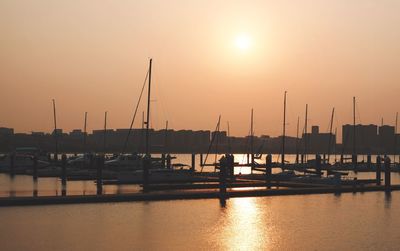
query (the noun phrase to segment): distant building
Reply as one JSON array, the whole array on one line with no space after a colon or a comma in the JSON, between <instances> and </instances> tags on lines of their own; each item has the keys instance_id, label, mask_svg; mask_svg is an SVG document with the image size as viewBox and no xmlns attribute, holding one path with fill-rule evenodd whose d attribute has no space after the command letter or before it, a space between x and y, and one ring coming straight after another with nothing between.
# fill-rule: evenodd
<instances>
[{"instance_id":1,"label":"distant building","mask_svg":"<svg viewBox=\"0 0 400 251\"><path fill-rule=\"evenodd\" d=\"M69 134L70 136L75 137L82 137L84 134L81 129L76 129L72 130Z\"/></svg>"},{"instance_id":2,"label":"distant building","mask_svg":"<svg viewBox=\"0 0 400 251\"><path fill-rule=\"evenodd\" d=\"M379 127L379 145L383 153L391 153L394 151L395 139L395 127L393 126L384 125Z\"/></svg>"},{"instance_id":3,"label":"distant building","mask_svg":"<svg viewBox=\"0 0 400 251\"><path fill-rule=\"evenodd\" d=\"M11 128L0 127L0 136L10 136L14 134L14 130L15 129Z\"/></svg>"},{"instance_id":4,"label":"distant building","mask_svg":"<svg viewBox=\"0 0 400 251\"><path fill-rule=\"evenodd\" d=\"M63 130L61 129L55 129L54 131L53 129L52 135L58 134L57 135L59 136L63 134Z\"/></svg>"},{"instance_id":5,"label":"distant building","mask_svg":"<svg viewBox=\"0 0 400 251\"><path fill-rule=\"evenodd\" d=\"M32 131L31 134L32 136L36 136L36 137L40 136L44 136L47 135L43 132L36 132Z\"/></svg>"},{"instance_id":6,"label":"distant building","mask_svg":"<svg viewBox=\"0 0 400 251\"><path fill-rule=\"evenodd\" d=\"M377 126L372 124L368 125L363 125L359 124L355 126L355 130L353 125L346 124L342 126L342 146L345 152L351 153L353 151L354 137L354 129L355 131L355 143L356 153L366 153L375 152L379 147L379 143L377 131L378 131Z\"/></svg>"},{"instance_id":7,"label":"distant building","mask_svg":"<svg viewBox=\"0 0 400 251\"><path fill-rule=\"evenodd\" d=\"M311 133L303 134L302 137L302 146L308 145L307 146L307 152L316 153L326 153L330 152L331 153L334 151L336 143L336 135L329 133L320 133L319 130L319 126L312 126L312 128Z\"/></svg>"},{"instance_id":8,"label":"distant building","mask_svg":"<svg viewBox=\"0 0 400 251\"><path fill-rule=\"evenodd\" d=\"M221 144L227 144L227 132L225 131L221 131L219 132L215 131L211 133L211 137L214 138L214 137L216 138L213 140L217 141L218 139L218 143Z\"/></svg>"}]
</instances>

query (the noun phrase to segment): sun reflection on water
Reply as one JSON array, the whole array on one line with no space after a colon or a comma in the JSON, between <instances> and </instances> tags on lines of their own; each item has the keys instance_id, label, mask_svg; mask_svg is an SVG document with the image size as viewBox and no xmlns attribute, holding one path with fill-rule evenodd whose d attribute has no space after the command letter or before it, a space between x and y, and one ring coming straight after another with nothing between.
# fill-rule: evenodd
<instances>
[{"instance_id":1,"label":"sun reflection on water","mask_svg":"<svg viewBox=\"0 0 400 251\"><path fill-rule=\"evenodd\" d=\"M212 239L217 243L218 249L229 250L265 250L265 247L269 247L272 242L273 229L270 220L265 217L271 214L265 211L270 209L268 207L259 204L261 200L256 200L256 198L235 198L227 201L226 207L222 209L223 214L214 231Z\"/></svg>"}]
</instances>

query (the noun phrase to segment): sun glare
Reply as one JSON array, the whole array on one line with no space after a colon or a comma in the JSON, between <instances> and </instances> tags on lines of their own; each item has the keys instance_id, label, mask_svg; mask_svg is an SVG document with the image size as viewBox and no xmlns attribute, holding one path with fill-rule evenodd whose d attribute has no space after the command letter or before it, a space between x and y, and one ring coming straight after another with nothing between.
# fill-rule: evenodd
<instances>
[{"instance_id":1,"label":"sun glare","mask_svg":"<svg viewBox=\"0 0 400 251\"><path fill-rule=\"evenodd\" d=\"M240 50L240 51L244 51L248 50L251 46L252 42L250 37L246 34L239 34L241 35L237 35L235 39L235 44L236 48Z\"/></svg>"}]
</instances>

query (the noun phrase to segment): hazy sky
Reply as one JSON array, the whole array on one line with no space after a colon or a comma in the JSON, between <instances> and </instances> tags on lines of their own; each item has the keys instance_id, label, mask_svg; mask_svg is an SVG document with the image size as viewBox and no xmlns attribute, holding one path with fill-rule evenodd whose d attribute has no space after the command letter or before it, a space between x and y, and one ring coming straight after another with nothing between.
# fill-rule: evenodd
<instances>
[{"instance_id":1,"label":"hazy sky","mask_svg":"<svg viewBox=\"0 0 400 251\"><path fill-rule=\"evenodd\" d=\"M357 96L357 122L379 124L383 116L385 123L394 124L396 110L400 110L400 1L391 0L251 1L148 1L112 1L0 0L0 126L13 127L18 131L50 131L52 127L52 98L56 99L58 111L58 126L68 131L74 128L82 128L84 112L88 112L88 126L90 130L102 127L104 111L108 111L109 127L127 129L147 70L149 57L153 58L153 80L152 125L158 129L163 127L166 119L173 129L214 129L219 114L222 114L222 129L226 129L226 122L230 121L231 135L247 135L249 128L251 107L255 112L255 134L279 135L282 129L283 91L288 90L287 131L295 136L298 115L303 128L305 103L309 103L309 125L318 124L321 131L327 131L332 107L336 108L335 126L352 122L352 97ZM140 115L135 126L140 125Z\"/></svg>"}]
</instances>

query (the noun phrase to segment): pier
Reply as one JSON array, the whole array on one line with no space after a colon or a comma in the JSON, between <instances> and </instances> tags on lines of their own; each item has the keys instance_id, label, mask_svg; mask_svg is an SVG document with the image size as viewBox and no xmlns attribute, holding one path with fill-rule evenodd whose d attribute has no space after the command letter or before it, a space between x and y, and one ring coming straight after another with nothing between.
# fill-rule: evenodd
<instances>
[{"instance_id":1,"label":"pier","mask_svg":"<svg viewBox=\"0 0 400 251\"><path fill-rule=\"evenodd\" d=\"M135 201L161 201L172 200L195 199L220 199L220 191L208 191L200 192L184 191L182 192L154 193L118 194L108 195L89 195L83 196L79 195L75 196L53 196L31 197L18 197L0 198L0 207L9 206L46 205L67 204L96 203L134 202ZM326 194L356 193L359 192L371 192L386 191L386 186L359 186L357 187L327 187L305 188L271 189L232 191L226 191L226 199L238 197L249 197L272 196L297 195ZM396 191L400 190L400 185L394 185L390 187L392 191Z\"/></svg>"}]
</instances>

